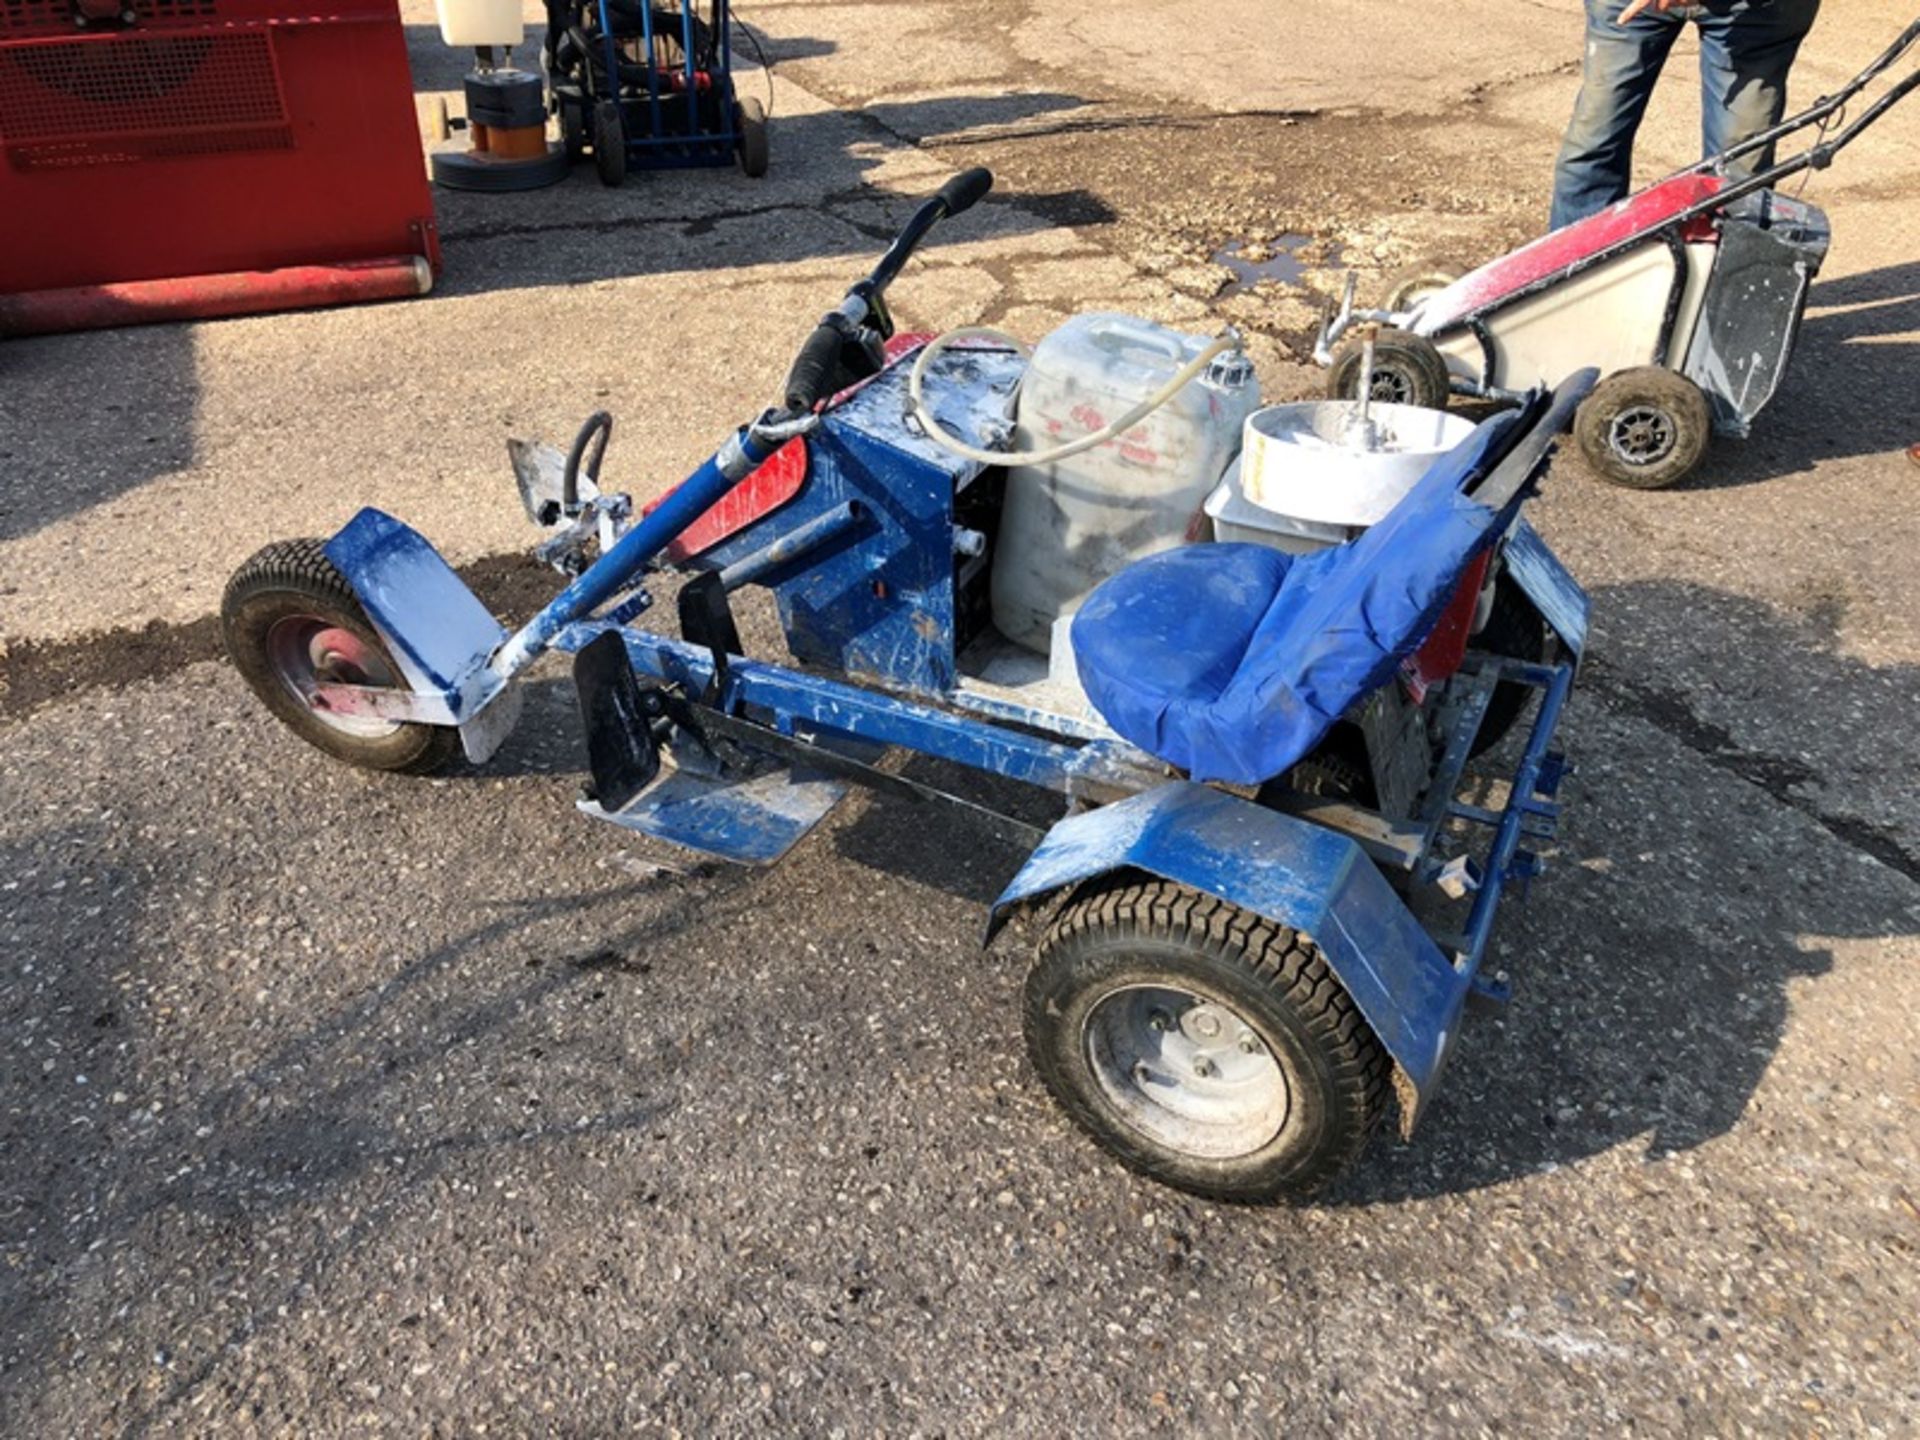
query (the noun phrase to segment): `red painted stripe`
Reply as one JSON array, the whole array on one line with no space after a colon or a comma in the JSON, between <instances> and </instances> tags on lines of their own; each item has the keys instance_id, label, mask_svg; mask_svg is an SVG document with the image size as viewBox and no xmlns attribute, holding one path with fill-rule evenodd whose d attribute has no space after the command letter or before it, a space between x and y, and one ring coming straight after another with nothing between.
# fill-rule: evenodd
<instances>
[{"instance_id":1,"label":"red painted stripe","mask_svg":"<svg viewBox=\"0 0 1920 1440\"><path fill-rule=\"evenodd\" d=\"M1719 193L1725 182L1718 176L1690 173L1656 184L1582 221L1553 232L1470 273L1429 300L1417 326L1423 334L1433 334L1613 246L1635 238L1651 238L1684 210Z\"/></svg>"}]
</instances>

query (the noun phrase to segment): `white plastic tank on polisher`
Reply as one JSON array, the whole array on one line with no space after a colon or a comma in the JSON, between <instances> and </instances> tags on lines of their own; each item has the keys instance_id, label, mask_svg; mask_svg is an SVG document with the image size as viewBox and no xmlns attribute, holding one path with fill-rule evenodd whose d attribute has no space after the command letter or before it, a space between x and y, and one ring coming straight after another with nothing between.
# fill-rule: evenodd
<instances>
[{"instance_id":1,"label":"white plastic tank on polisher","mask_svg":"<svg viewBox=\"0 0 1920 1440\"><path fill-rule=\"evenodd\" d=\"M1205 505L1219 541L1263 543L1300 554L1343 542L1385 517L1440 457L1464 441L1476 428L1470 420L1441 411L1405 405L1374 403L1364 411L1357 401L1325 401L1279 405L1260 410L1249 417L1239 461Z\"/></svg>"},{"instance_id":2,"label":"white plastic tank on polisher","mask_svg":"<svg viewBox=\"0 0 1920 1440\"><path fill-rule=\"evenodd\" d=\"M1250 365L1236 353L1223 356L1204 378L1185 386L1168 403L1116 439L1053 464L1009 468L990 585L994 623L1003 635L1032 651L1048 654L1055 621L1073 613L1096 585L1138 559L1200 537L1201 507L1240 448L1243 424L1260 402ZM1018 398L1013 450L1040 451L1097 431L1152 396L1210 343L1132 316L1097 312L1076 317L1049 334L1035 349Z\"/></svg>"},{"instance_id":3,"label":"white plastic tank on polisher","mask_svg":"<svg viewBox=\"0 0 1920 1440\"><path fill-rule=\"evenodd\" d=\"M520 44L524 34L521 0L436 0L436 9L443 42L449 46L462 48L503 47L510 49Z\"/></svg>"}]
</instances>

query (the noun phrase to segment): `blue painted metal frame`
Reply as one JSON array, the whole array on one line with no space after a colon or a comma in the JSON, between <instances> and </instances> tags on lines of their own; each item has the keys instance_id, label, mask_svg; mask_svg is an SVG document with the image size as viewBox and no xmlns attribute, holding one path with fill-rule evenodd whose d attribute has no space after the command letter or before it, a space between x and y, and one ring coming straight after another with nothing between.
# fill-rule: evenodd
<instances>
[{"instance_id":1,"label":"blue painted metal frame","mask_svg":"<svg viewBox=\"0 0 1920 1440\"><path fill-rule=\"evenodd\" d=\"M906 422L908 364L898 360L825 416L808 442L808 475L802 491L785 505L729 536L699 556L701 566L728 569L788 540L850 504L859 514L832 542L755 577L773 590L790 651L805 662L928 697L944 697L957 683L956 561L953 540L956 498L984 468L930 443ZM990 443L989 428L1010 421L1012 398L1026 362L1010 350L948 351L931 369L928 386L938 421L978 446Z\"/></svg>"},{"instance_id":2,"label":"blue painted metal frame","mask_svg":"<svg viewBox=\"0 0 1920 1440\"><path fill-rule=\"evenodd\" d=\"M410 690L423 697L435 697L448 708L448 723L461 723L499 692L503 683L486 672L486 661L508 633L422 535L386 513L370 507L363 509L325 544L326 557L349 583L391 653Z\"/></svg>"},{"instance_id":3,"label":"blue painted metal frame","mask_svg":"<svg viewBox=\"0 0 1920 1440\"><path fill-rule=\"evenodd\" d=\"M1135 791L1164 777L1165 770L1121 741L1069 743L970 716L960 715L856 685L742 657L731 661L711 705L724 712L764 711L782 733L803 732L828 739L851 738L885 746L897 746L1069 795L1105 797ZM556 637L556 648L573 653L609 629L619 629L637 673L678 685L691 694L706 695L714 677L710 651L654 632L617 627L596 619L569 626Z\"/></svg>"},{"instance_id":4,"label":"blue painted metal frame","mask_svg":"<svg viewBox=\"0 0 1920 1440\"><path fill-rule=\"evenodd\" d=\"M1533 603L1574 660L1576 667L1586 647L1591 611L1591 599L1541 537L1523 517L1515 523L1503 543L1501 553L1506 570Z\"/></svg>"},{"instance_id":5,"label":"blue painted metal frame","mask_svg":"<svg viewBox=\"0 0 1920 1440\"><path fill-rule=\"evenodd\" d=\"M1502 676L1541 688L1540 708L1512 778L1508 802L1495 821L1495 834L1484 865L1485 878L1471 908L1460 947L1470 979L1483 959L1504 887L1509 880L1524 883L1545 868L1537 858L1518 849L1524 828L1531 822L1547 827L1558 821L1558 806L1554 797L1568 766L1549 750L1573 682L1575 669L1569 664L1546 667L1508 662L1502 666ZM1456 805L1453 814L1462 818L1484 820Z\"/></svg>"},{"instance_id":6,"label":"blue painted metal frame","mask_svg":"<svg viewBox=\"0 0 1920 1440\"><path fill-rule=\"evenodd\" d=\"M701 466L524 626L495 657L493 669L510 674L550 645L566 626L589 614L631 586L668 544L730 491L748 473L768 458L772 450L743 429L724 447Z\"/></svg>"}]
</instances>

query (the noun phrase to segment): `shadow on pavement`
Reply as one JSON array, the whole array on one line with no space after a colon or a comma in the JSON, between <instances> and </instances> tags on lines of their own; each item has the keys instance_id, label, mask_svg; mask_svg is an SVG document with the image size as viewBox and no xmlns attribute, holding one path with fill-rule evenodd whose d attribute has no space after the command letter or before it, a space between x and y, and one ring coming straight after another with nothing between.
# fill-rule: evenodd
<instances>
[{"instance_id":1,"label":"shadow on pavement","mask_svg":"<svg viewBox=\"0 0 1920 1440\"><path fill-rule=\"evenodd\" d=\"M0 504L0 542L17 539L167 475L189 470L196 462L195 421L199 395L192 329L181 324L0 341Z\"/></svg>"},{"instance_id":2,"label":"shadow on pavement","mask_svg":"<svg viewBox=\"0 0 1920 1440\"><path fill-rule=\"evenodd\" d=\"M490 194L434 189L445 264L436 295L461 295L687 271L728 271L838 257L875 258L942 176L873 182L926 135L1005 124L1083 105L1072 95L1044 93L968 97L881 104L856 112L832 110L774 118L771 129L772 167L767 177L750 181L731 169L636 171L617 190L602 186L585 161L557 186L520 194ZM974 244L1069 226L1092 227L1113 223L1112 209L1085 189L997 197L929 237L925 254L955 243Z\"/></svg>"},{"instance_id":3,"label":"shadow on pavement","mask_svg":"<svg viewBox=\"0 0 1920 1440\"><path fill-rule=\"evenodd\" d=\"M112 1312L143 1297L107 1291L108 1277L211 1263L217 1272L271 1247L280 1262L240 1284L242 1319L230 1335L182 1310L180 1339L154 1359L153 1384L123 1396L128 1436L165 1425L169 1408L204 1384L232 1353L308 1302L333 1268L348 1264L404 1204L470 1155L648 1130L672 1111L674 1079L691 1047L591 1057L590 1088L606 1107L578 1121L541 1109L535 1081L514 1072L566 1038L550 1031L553 1002L578 990L623 987L644 999L650 965L633 961L701 922L747 874L674 882L661 915L634 920L632 879L596 890L496 902L469 928L398 963L388 978L354 994L248 1060L197 1053L195 1016L142 1005L121 1014L141 939L192 877L143 864L123 864L70 888L30 868L51 853L98 855L114 848L95 823L0 849L0 874L16 880L0 920L37 941L15 951L18 987L42 990L24 1009L39 1020L38 1047L13 1047L0 1149L7 1157L0 1193L0 1359L0 1433L33 1434L24 1412L75 1361L112 1343ZM446 1069L476 1066L502 1098L500 1123L477 1125L432 1103ZM231 973L197 994L194 1009L247 1003ZM45 1067L25 1065L25 1048L59 1056ZM60 938L85 931L87 960ZM537 1086L570 1089L581 1077L562 1074ZM556 930L586 950L555 948ZM180 962L220 966L219 956L201 955ZM185 866L219 860L186 851ZM164 996L175 987L155 975L152 986ZM95 1109L65 1120L89 1098Z\"/></svg>"},{"instance_id":4,"label":"shadow on pavement","mask_svg":"<svg viewBox=\"0 0 1920 1440\"><path fill-rule=\"evenodd\" d=\"M1695 484L1707 489L1741 486L1811 469L1822 461L1893 452L1891 463L1920 436L1920 341L1909 338L1920 332L1920 260L1815 284L1797 351L1773 403L1755 419L1752 440L1716 446Z\"/></svg>"},{"instance_id":5,"label":"shadow on pavement","mask_svg":"<svg viewBox=\"0 0 1920 1440\"><path fill-rule=\"evenodd\" d=\"M1912 838L1843 810L1845 776L1821 775L1804 756L1737 742L1686 695L1637 680L1650 671L1622 644L1591 659L1569 713L1568 751L1579 770L1569 785L1566 849L1528 902L1503 911L1488 964L1510 971L1516 995L1502 1017L1469 1016L1437 1097L1410 1145L1377 1141L1354 1174L1323 1198L1328 1204L1367 1205L1468 1192L1631 1146L1651 1161L1706 1144L1739 1125L1780 1044L1789 1018L1791 985L1832 969L1822 937L1877 938L1913 933L1920 853ZM1821 643L1818 633L1752 601L1664 581L1599 591L1595 608L1669 617L1660 624L1696 625L1709 613L1717 641L1770 659L1760 683L1783 692L1751 703L1798 706L1811 727L1864 738L1920 703L1920 669L1872 669ZM1644 745L1654 753L1680 747L1679 766L1719 772L1690 797L1671 774L1647 773ZM1612 734L1631 756L1614 764L1604 751Z\"/></svg>"}]
</instances>

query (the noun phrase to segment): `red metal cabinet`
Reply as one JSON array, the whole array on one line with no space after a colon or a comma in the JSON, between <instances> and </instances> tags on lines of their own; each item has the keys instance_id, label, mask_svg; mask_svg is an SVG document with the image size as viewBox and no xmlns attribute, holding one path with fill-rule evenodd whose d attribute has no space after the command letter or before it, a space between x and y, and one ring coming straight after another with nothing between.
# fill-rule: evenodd
<instances>
[{"instance_id":1,"label":"red metal cabinet","mask_svg":"<svg viewBox=\"0 0 1920 1440\"><path fill-rule=\"evenodd\" d=\"M397 0L347 0L314 9L246 0L123 0L128 15L79 25L75 16L102 8L102 0L0 0L0 294L207 274L419 257L438 270L439 250Z\"/></svg>"}]
</instances>

